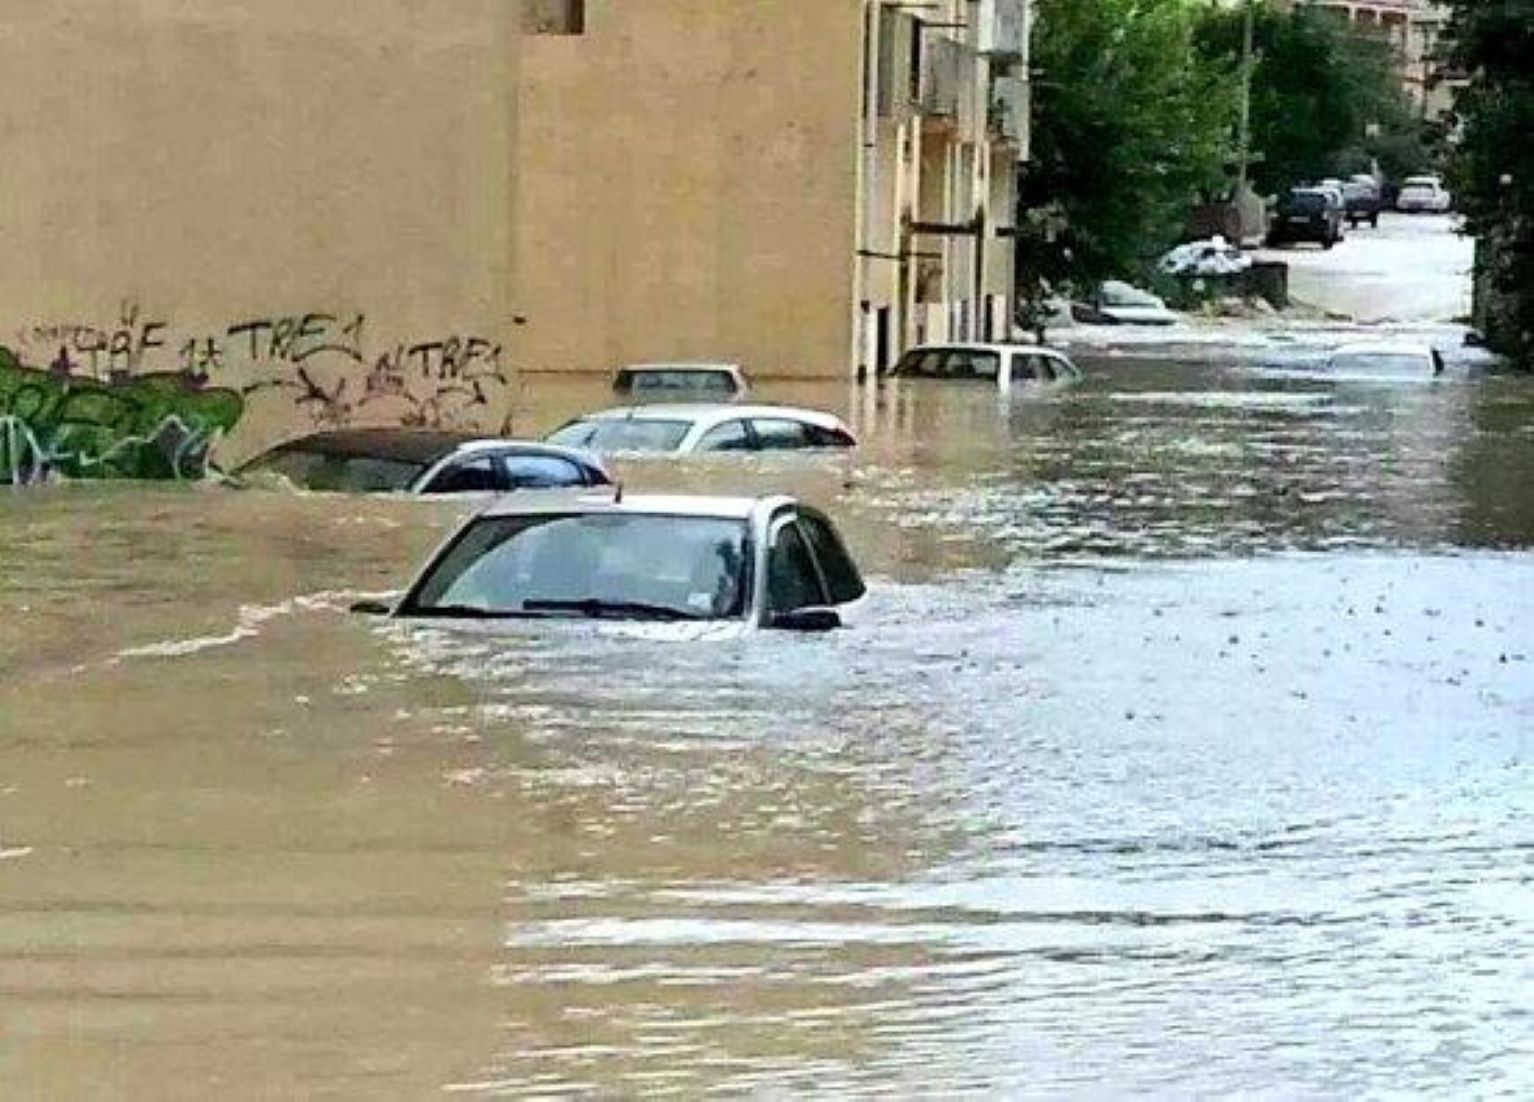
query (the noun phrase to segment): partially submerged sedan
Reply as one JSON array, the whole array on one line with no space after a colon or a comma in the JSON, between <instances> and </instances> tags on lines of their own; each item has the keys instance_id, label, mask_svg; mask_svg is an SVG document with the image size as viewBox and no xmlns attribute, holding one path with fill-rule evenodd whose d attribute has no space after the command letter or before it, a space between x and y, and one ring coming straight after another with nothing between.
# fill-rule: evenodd
<instances>
[{"instance_id":1,"label":"partially submerged sedan","mask_svg":"<svg viewBox=\"0 0 1534 1102\"><path fill-rule=\"evenodd\" d=\"M440 549L394 609L360 605L358 609L410 620L612 619L633 621L733 623L745 627L811 632L832 630L842 624L837 608L862 598L866 586L836 529L822 513L786 497L624 496L617 491L601 495L529 494L501 499L471 519Z\"/></svg>"},{"instance_id":2,"label":"partially submerged sedan","mask_svg":"<svg viewBox=\"0 0 1534 1102\"><path fill-rule=\"evenodd\" d=\"M1066 355L1054 349L1039 345L987 343L950 343L923 345L910 349L890 373L897 377L989 382L1004 389L1026 383L1072 382L1080 378L1080 371Z\"/></svg>"},{"instance_id":3,"label":"partially submerged sedan","mask_svg":"<svg viewBox=\"0 0 1534 1102\"><path fill-rule=\"evenodd\" d=\"M613 481L600 461L586 452L539 443L482 438L461 433L393 428L363 428L316 433L280 444L236 469L235 477L242 480L279 479L305 491L330 492L396 493L422 495L511 492L515 490L605 486Z\"/></svg>"},{"instance_id":4,"label":"partially submerged sedan","mask_svg":"<svg viewBox=\"0 0 1534 1102\"><path fill-rule=\"evenodd\" d=\"M770 451L854 447L857 441L842 419L825 412L794 407L759 405L668 404L624 407L589 414L568 423L547 437L548 443L603 453L658 453L685 454L719 452Z\"/></svg>"},{"instance_id":5,"label":"partially submerged sedan","mask_svg":"<svg viewBox=\"0 0 1534 1102\"><path fill-rule=\"evenodd\" d=\"M1418 381L1439 377L1447 370L1444 358L1436 348L1424 343L1371 343L1359 342L1340 346L1330 354L1327 364L1328 373L1335 377L1353 380Z\"/></svg>"},{"instance_id":6,"label":"partially submerged sedan","mask_svg":"<svg viewBox=\"0 0 1534 1102\"><path fill-rule=\"evenodd\" d=\"M614 379L614 392L635 401L739 401L748 393L750 387L740 365L725 363L678 362L635 364L620 368Z\"/></svg>"}]
</instances>

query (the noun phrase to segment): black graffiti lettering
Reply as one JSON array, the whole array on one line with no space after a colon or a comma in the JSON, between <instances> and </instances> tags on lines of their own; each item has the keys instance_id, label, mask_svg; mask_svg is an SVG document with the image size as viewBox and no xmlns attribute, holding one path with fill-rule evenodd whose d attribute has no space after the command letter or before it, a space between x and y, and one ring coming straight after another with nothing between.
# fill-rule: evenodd
<instances>
[{"instance_id":1,"label":"black graffiti lettering","mask_svg":"<svg viewBox=\"0 0 1534 1102\"><path fill-rule=\"evenodd\" d=\"M168 324L164 322L155 322L144 325L140 332L138 344L138 352L141 359L149 351L166 347L166 341L158 335L168 329Z\"/></svg>"},{"instance_id":2,"label":"black graffiti lettering","mask_svg":"<svg viewBox=\"0 0 1534 1102\"><path fill-rule=\"evenodd\" d=\"M269 320L253 320L230 326L226 331L226 336L232 339L248 335L249 339L249 355L252 360L258 360L262 358L261 349L261 335L270 332L274 324Z\"/></svg>"}]
</instances>

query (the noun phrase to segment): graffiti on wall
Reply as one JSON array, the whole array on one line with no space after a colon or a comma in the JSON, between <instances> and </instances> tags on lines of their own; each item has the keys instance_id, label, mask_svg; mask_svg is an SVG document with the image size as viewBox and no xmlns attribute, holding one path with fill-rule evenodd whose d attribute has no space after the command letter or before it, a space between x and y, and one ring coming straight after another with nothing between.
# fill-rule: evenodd
<instances>
[{"instance_id":1,"label":"graffiti on wall","mask_svg":"<svg viewBox=\"0 0 1534 1102\"><path fill-rule=\"evenodd\" d=\"M212 448L241 418L245 399L235 390L205 386L178 373L155 373L108 381L23 366L11 350L0 346L0 481L26 485L56 473L76 478L188 479L205 477Z\"/></svg>"},{"instance_id":2,"label":"graffiti on wall","mask_svg":"<svg viewBox=\"0 0 1534 1102\"><path fill-rule=\"evenodd\" d=\"M13 336L17 352L0 347L0 480L30 481L54 471L74 477L190 478L206 476L211 452L254 402L277 403L281 418L293 418L299 427L335 427L360 422L507 432L510 384L502 345L471 333L447 334L424 340L374 344L366 314L329 311L240 317L213 328L181 328L128 302L111 325L49 322L26 327Z\"/></svg>"}]
</instances>

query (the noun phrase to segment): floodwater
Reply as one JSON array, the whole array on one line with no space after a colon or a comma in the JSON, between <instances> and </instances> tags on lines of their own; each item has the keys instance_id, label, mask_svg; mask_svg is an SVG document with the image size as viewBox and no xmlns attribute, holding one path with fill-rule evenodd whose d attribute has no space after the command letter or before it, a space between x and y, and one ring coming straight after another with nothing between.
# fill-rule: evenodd
<instances>
[{"instance_id":1,"label":"floodwater","mask_svg":"<svg viewBox=\"0 0 1534 1102\"><path fill-rule=\"evenodd\" d=\"M629 486L795 491L831 509L874 580L871 593L836 637L710 640L616 625L503 635L396 629L345 614L349 600L397 587L462 507L191 487L66 486L0 496L0 1098L701 1094L1410 1094L1530 1096L1534 692L1534 383L1517 379L1357 385L1206 363L1099 359L1078 388L1002 401L993 391L934 383L780 391L846 410L868 444L853 458L630 465ZM529 426L605 400L595 386L541 390Z\"/></svg>"}]
</instances>

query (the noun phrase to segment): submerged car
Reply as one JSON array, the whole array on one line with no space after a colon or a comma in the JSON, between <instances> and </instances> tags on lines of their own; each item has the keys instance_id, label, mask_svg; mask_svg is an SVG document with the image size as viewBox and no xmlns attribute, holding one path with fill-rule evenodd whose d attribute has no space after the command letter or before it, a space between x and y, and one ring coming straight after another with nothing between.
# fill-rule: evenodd
<instances>
[{"instance_id":1,"label":"submerged car","mask_svg":"<svg viewBox=\"0 0 1534 1102\"><path fill-rule=\"evenodd\" d=\"M1274 213L1266 240L1269 246L1309 241L1317 243L1328 250L1343 238L1344 206L1340 195L1322 188L1294 188L1280 200Z\"/></svg>"},{"instance_id":2,"label":"submerged car","mask_svg":"<svg viewBox=\"0 0 1534 1102\"><path fill-rule=\"evenodd\" d=\"M673 454L849 448L856 445L856 439L841 419L829 413L795 407L777 406L657 404L618 408L589 414L566 424L546 438L551 444L603 453L648 453Z\"/></svg>"},{"instance_id":3,"label":"submerged car","mask_svg":"<svg viewBox=\"0 0 1534 1102\"><path fill-rule=\"evenodd\" d=\"M1342 346L1334 350L1328 358L1327 367L1329 373L1348 378L1391 380L1422 380L1441 376L1447 368L1442 354L1430 345L1406 343L1357 343Z\"/></svg>"},{"instance_id":4,"label":"submerged car","mask_svg":"<svg viewBox=\"0 0 1534 1102\"><path fill-rule=\"evenodd\" d=\"M1403 183L1396 202L1397 210L1407 213L1446 213L1452 208L1452 195L1444 187L1440 178L1436 176L1425 175L1407 178Z\"/></svg>"},{"instance_id":5,"label":"submerged car","mask_svg":"<svg viewBox=\"0 0 1534 1102\"><path fill-rule=\"evenodd\" d=\"M386 614L397 619L439 621L542 619L581 619L734 624L746 627L812 632L841 627L840 607L859 600L867 589L840 535L825 514L787 497L627 496L618 491L604 494L526 494L501 499L465 523L435 555L395 608L359 604L358 611Z\"/></svg>"},{"instance_id":6,"label":"submerged car","mask_svg":"<svg viewBox=\"0 0 1534 1102\"><path fill-rule=\"evenodd\" d=\"M657 363L628 365L618 371L614 380L614 392L638 400L650 399L675 401L680 397L709 401L729 401L742 399L749 392L749 384L740 365L725 363Z\"/></svg>"},{"instance_id":7,"label":"submerged car","mask_svg":"<svg viewBox=\"0 0 1534 1102\"><path fill-rule=\"evenodd\" d=\"M483 438L460 433L389 428L362 428L317 433L278 445L241 466L233 474L240 480L281 479L303 490L326 492L392 493L423 495L512 492L517 490L604 486L613 481L600 461L586 452L538 443Z\"/></svg>"},{"instance_id":8,"label":"submerged car","mask_svg":"<svg viewBox=\"0 0 1534 1102\"><path fill-rule=\"evenodd\" d=\"M1109 280L1099 285L1095 298L1092 302L1081 305L1074 315L1076 320L1097 324L1170 326L1181 320L1177 314L1169 309L1160 297L1121 281Z\"/></svg>"},{"instance_id":9,"label":"submerged car","mask_svg":"<svg viewBox=\"0 0 1534 1102\"><path fill-rule=\"evenodd\" d=\"M1054 349L1040 345L969 343L922 344L907 351L890 373L897 377L990 382L1002 388L1025 383L1071 382L1080 378L1080 372L1066 355Z\"/></svg>"}]
</instances>

